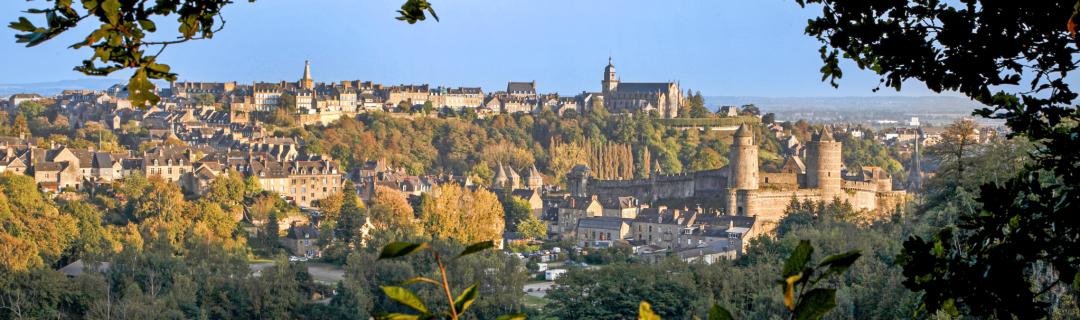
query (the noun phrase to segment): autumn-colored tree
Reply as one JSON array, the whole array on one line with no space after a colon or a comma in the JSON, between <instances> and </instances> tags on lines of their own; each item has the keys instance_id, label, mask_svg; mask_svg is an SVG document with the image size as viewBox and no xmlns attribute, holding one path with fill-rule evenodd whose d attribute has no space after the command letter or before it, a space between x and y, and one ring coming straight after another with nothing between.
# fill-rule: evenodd
<instances>
[{"instance_id":1,"label":"autumn-colored tree","mask_svg":"<svg viewBox=\"0 0 1080 320\"><path fill-rule=\"evenodd\" d=\"M432 189L430 200L422 204L420 218L428 234L436 238L451 239L465 243L501 239L505 223L504 218L504 209L495 194L483 189L472 190L456 184L444 184Z\"/></svg>"},{"instance_id":2,"label":"autumn-colored tree","mask_svg":"<svg viewBox=\"0 0 1080 320\"><path fill-rule=\"evenodd\" d=\"M191 206L191 210L194 210L193 216L197 219L192 226L192 234L197 239L191 239L215 244L229 248L237 248L244 244L242 238L236 236L237 226L237 221L230 213L226 211L218 204L207 201L200 201L195 203Z\"/></svg>"},{"instance_id":3,"label":"autumn-colored tree","mask_svg":"<svg viewBox=\"0 0 1080 320\"><path fill-rule=\"evenodd\" d=\"M967 119L960 119L947 126L941 134L941 141L930 148L931 153L934 153L942 158L944 174L950 174L954 176L956 184L964 180L965 159L974 151L973 147L977 142L977 126L974 121Z\"/></svg>"},{"instance_id":4,"label":"autumn-colored tree","mask_svg":"<svg viewBox=\"0 0 1080 320\"><path fill-rule=\"evenodd\" d=\"M150 238L168 238L174 247L180 248L184 242L187 231L192 225L195 219L193 210L190 210L189 205L184 199L183 194L177 184L166 181L158 176L151 176L143 197L135 203L133 214L141 229Z\"/></svg>"},{"instance_id":5,"label":"autumn-colored tree","mask_svg":"<svg viewBox=\"0 0 1080 320\"><path fill-rule=\"evenodd\" d=\"M246 192L246 185L242 174L231 169L225 173L215 176L210 185L209 190L206 196L210 202L221 204L224 208L228 209L229 207L241 205L244 200Z\"/></svg>"},{"instance_id":6,"label":"autumn-colored tree","mask_svg":"<svg viewBox=\"0 0 1080 320\"><path fill-rule=\"evenodd\" d=\"M44 266L58 259L78 234L77 220L71 216L61 214L57 208L40 193L33 178L8 172L0 175L0 238L0 268L15 271Z\"/></svg>"},{"instance_id":7,"label":"autumn-colored tree","mask_svg":"<svg viewBox=\"0 0 1080 320\"><path fill-rule=\"evenodd\" d=\"M376 187L370 210L371 222L375 228L382 230L390 230L399 235L415 235L419 230L415 222L415 217L413 209L409 204L404 194L396 190L384 187Z\"/></svg>"},{"instance_id":8,"label":"autumn-colored tree","mask_svg":"<svg viewBox=\"0 0 1080 320\"><path fill-rule=\"evenodd\" d=\"M595 143L590 141L585 144L588 151L588 163L595 177L602 179L616 180L617 179L632 179L634 176L634 157L632 149L629 144L617 144L608 142L600 143Z\"/></svg>"},{"instance_id":9,"label":"autumn-colored tree","mask_svg":"<svg viewBox=\"0 0 1080 320\"><path fill-rule=\"evenodd\" d=\"M341 192L336 192L316 201L316 206L322 214L322 221L336 221L340 215L345 199L345 194Z\"/></svg>"},{"instance_id":10,"label":"autumn-colored tree","mask_svg":"<svg viewBox=\"0 0 1080 320\"><path fill-rule=\"evenodd\" d=\"M260 221L265 221L277 206L280 199L276 194L270 193L265 193L254 197L251 204L248 207L247 214L247 218L253 222Z\"/></svg>"},{"instance_id":11,"label":"autumn-colored tree","mask_svg":"<svg viewBox=\"0 0 1080 320\"><path fill-rule=\"evenodd\" d=\"M588 153L585 148L576 143L565 143L553 138L549 144L549 151L551 155L549 164L549 168L557 181L563 181L567 172L576 165L580 164L584 164L588 162Z\"/></svg>"}]
</instances>

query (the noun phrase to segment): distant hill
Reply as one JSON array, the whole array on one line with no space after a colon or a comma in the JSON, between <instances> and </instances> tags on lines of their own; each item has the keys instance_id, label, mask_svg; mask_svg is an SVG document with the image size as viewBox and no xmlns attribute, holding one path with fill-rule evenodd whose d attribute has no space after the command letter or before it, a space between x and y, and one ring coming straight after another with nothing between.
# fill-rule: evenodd
<instances>
[{"instance_id":1,"label":"distant hill","mask_svg":"<svg viewBox=\"0 0 1080 320\"><path fill-rule=\"evenodd\" d=\"M711 96L705 98L707 106L714 110L726 105L739 106L753 103L764 113L772 112L776 114L779 121L792 121L801 119L816 123L869 123L885 121L894 121L903 123L914 117L920 118L923 124L943 124L951 122L958 118L971 116L973 110L984 106L965 97L945 96L901 97L760 97L738 96ZM986 123L997 123L991 121Z\"/></svg>"},{"instance_id":2,"label":"distant hill","mask_svg":"<svg viewBox=\"0 0 1080 320\"><path fill-rule=\"evenodd\" d=\"M0 96L9 96L13 94L24 93L36 93L45 96L49 96L58 94L64 90L79 90L83 89L98 90L104 90L116 84L126 82L122 79L98 78L85 78L87 79L69 80L65 80L49 82L10 84L0 84Z\"/></svg>"},{"instance_id":3,"label":"distant hill","mask_svg":"<svg viewBox=\"0 0 1080 320\"><path fill-rule=\"evenodd\" d=\"M941 96L906 97L761 97L739 96L710 96L705 98L707 105L716 110L720 106L754 104L764 112L778 112L809 110L832 111L854 111L870 109L881 109L876 111L890 110L897 111L902 110L906 112L919 113L968 113L983 105L963 97Z\"/></svg>"}]
</instances>

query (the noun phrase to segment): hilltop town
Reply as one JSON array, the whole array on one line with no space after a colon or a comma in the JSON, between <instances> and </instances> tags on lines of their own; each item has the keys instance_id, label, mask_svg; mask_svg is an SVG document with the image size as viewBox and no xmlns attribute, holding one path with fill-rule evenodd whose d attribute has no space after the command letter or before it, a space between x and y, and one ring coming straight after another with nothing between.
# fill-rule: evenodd
<instances>
[{"instance_id":1,"label":"hilltop town","mask_svg":"<svg viewBox=\"0 0 1080 320\"><path fill-rule=\"evenodd\" d=\"M844 212L850 223L869 224L897 218L946 160L941 154L925 156L926 149L958 139L970 145L992 144L1002 136L997 128L976 126L954 129L910 123L872 129L860 123L811 124L806 121L781 121L751 105L707 108L700 93L681 90L678 82L638 83L620 81L610 60L603 70L600 90L566 97L540 91L536 82L509 82L505 91L485 92L480 88L433 88L426 84L386 86L368 81L315 82L308 62L298 82L248 83L175 82L157 92L163 101L146 109L132 106L121 86L102 91L69 90L52 97L18 93L0 101L0 181L11 190L35 187L45 202L63 209L85 202L102 216L106 239L162 236L183 243L207 231L226 248L241 248L255 261L285 252L295 264L310 260L309 271L322 283L338 282L352 251L395 239L429 237L467 242L491 240L514 260L529 265L525 273L536 282L517 289L542 302L555 281L569 270L611 262L659 263L668 259L711 265L745 257L755 241L779 236L789 229L794 212ZM94 256L123 249L95 249L56 261L59 270L77 277ZM170 203L189 225L183 228L160 202ZM139 246L112 239L113 248ZM252 262L253 271L267 266Z\"/></svg>"},{"instance_id":2,"label":"hilltop town","mask_svg":"<svg viewBox=\"0 0 1080 320\"><path fill-rule=\"evenodd\" d=\"M676 83L620 83L610 60L604 71L601 90L568 97L539 93L536 82L509 82L505 91L485 94L481 88L431 88L427 85L386 86L362 81L315 83L308 62L297 82L237 84L225 83L176 82L161 91L164 101L148 109L131 107L121 86L105 91L66 91L56 97L16 94L6 99L3 110L15 116L7 137L0 138L0 172L32 176L41 191L56 195L92 194L132 175L159 178L178 185L190 198L205 196L218 176L239 175L305 211L308 217L292 217L280 229L318 227L319 201L344 192L355 192L364 202L373 200L377 186L400 192L416 204L421 196L446 183L493 191L506 206L509 197L524 201L532 214L546 225L543 237L526 238L508 229L499 242L521 242L570 240L579 248L633 246L635 254L655 255L675 252L687 259L734 258L740 254L748 239L772 230L792 201L842 201L871 217L888 215L904 203L910 185L894 180L895 169L864 165L856 170L843 164L841 143L833 138L834 133L861 138L865 129L845 125L817 128L805 143L779 122L761 124L761 116L725 106L704 125L670 122L672 128L721 132L731 143L726 166L666 174L659 162L644 161L644 175L604 176L580 162L565 172L540 173L535 162L526 167L490 162L495 176L480 180L475 172L408 172L382 159L350 159L348 168L327 153L312 153L301 137L280 134L280 128L327 125L363 114L382 113L412 121L436 117L459 117L468 114L480 119L501 114L582 113L601 106L612 114L643 114L675 120L682 105L689 104ZM875 133L881 143L895 144L909 154L921 144L934 144L938 137L918 129L900 127ZM27 119L47 114L75 129L76 138L30 137ZM770 168L759 162L759 148L765 135L781 145ZM247 213L235 217L257 229L263 221ZM298 257L319 258L320 249L292 252ZM979 140L989 141L992 131L983 130ZM923 175L908 169L905 175Z\"/></svg>"}]
</instances>

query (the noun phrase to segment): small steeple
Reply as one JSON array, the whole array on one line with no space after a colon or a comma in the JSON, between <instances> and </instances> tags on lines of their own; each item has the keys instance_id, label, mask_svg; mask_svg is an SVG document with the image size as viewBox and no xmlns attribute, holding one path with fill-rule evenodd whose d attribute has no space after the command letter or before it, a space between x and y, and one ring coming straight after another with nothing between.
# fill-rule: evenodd
<instances>
[{"instance_id":1,"label":"small steeple","mask_svg":"<svg viewBox=\"0 0 1080 320\"><path fill-rule=\"evenodd\" d=\"M311 76L310 63L308 60L305 60L305 66L303 76L299 84L301 88L308 89L314 89L314 82Z\"/></svg>"},{"instance_id":2,"label":"small steeple","mask_svg":"<svg viewBox=\"0 0 1080 320\"><path fill-rule=\"evenodd\" d=\"M302 80L312 80L310 66L310 62L309 60L305 60L305 66Z\"/></svg>"}]
</instances>

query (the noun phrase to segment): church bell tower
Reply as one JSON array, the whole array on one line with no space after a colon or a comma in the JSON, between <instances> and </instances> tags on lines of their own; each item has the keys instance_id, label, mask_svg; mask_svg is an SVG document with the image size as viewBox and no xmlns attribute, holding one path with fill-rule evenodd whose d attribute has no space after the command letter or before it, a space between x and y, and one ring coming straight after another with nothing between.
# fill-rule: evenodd
<instances>
[{"instance_id":1,"label":"church bell tower","mask_svg":"<svg viewBox=\"0 0 1080 320\"><path fill-rule=\"evenodd\" d=\"M602 91L605 95L609 93L617 90L618 82L616 75L615 67L613 66L611 57L609 57L609 62L605 68L604 74L604 78L602 82Z\"/></svg>"}]
</instances>

